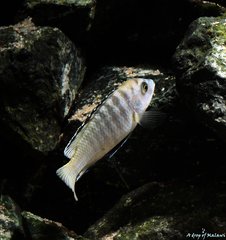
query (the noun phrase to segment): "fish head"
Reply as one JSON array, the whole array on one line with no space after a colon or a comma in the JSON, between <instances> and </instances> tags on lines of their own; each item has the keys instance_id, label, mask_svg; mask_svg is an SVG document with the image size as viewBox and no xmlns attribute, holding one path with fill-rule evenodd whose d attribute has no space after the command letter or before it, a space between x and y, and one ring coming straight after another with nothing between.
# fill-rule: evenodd
<instances>
[{"instance_id":1,"label":"fish head","mask_svg":"<svg viewBox=\"0 0 226 240\"><path fill-rule=\"evenodd\" d=\"M134 111L139 114L143 114L150 104L151 101L154 93L155 84L153 80L152 79L148 79L136 78L138 79L133 79L135 80L134 91L133 96L131 100L131 104Z\"/></svg>"}]
</instances>

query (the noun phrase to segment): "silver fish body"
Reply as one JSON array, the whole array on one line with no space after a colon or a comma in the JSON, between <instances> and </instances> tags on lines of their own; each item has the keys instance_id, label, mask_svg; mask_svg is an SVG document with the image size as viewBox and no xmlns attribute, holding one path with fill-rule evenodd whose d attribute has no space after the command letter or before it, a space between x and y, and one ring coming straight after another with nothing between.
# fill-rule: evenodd
<instances>
[{"instance_id":1,"label":"silver fish body","mask_svg":"<svg viewBox=\"0 0 226 240\"><path fill-rule=\"evenodd\" d=\"M132 132L141 119L146 109L150 104L154 91L155 83L150 79L145 79L137 78L135 79L131 79L126 81L115 90L102 104L82 129L72 139L65 148L64 153L66 157L70 158L70 161L65 165L57 170L57 174L68 186L73 192L76 200L78 200L74 190L75 183L83 174L88 168L101 158L125 138Z\"/></svg>"}]
</instances>

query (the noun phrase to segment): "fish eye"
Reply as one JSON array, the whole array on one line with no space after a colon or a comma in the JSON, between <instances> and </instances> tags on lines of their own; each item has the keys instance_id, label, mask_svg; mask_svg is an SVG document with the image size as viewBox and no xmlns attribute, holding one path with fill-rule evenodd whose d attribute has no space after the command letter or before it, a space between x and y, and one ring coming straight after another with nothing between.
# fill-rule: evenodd
<instances>
[{"instance_id":1,"label":"fish eye","mask_svg":"<svg viewBox=\"0 0 226 240\"><path fill-rule=\"evenodd\" d=\"M142 94L145 94L147 92L148 88L148 84L145 82L143 82L141 86L141 90Z\"/></svg>"}]
</instances>

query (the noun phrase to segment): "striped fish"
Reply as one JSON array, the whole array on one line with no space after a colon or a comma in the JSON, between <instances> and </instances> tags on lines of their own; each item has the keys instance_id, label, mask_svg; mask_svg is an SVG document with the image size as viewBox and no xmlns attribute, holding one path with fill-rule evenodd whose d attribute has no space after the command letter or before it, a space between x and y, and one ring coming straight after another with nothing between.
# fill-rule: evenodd
<instances>
[{"instance_id":1,"label":"striped fish","mask_svg":"<svg viewBox=\"0 0 226 240\"><path fill-rule=\"evenodd\" d=\"M81 130L76 133L69 142L64 151L64 155L70 159L70 161L62 167L57 170L57 174L73 192L76 200L78 200L74 189L74 185L78 180L86 171L89 167L99 160L124 139L132 132L138 123L146 122L151 120L151 116L150 112L145 112L151 101L154 91L155 83L150 79L134 78L124 82L104 101Z\"/></svg>"}]
</instances>

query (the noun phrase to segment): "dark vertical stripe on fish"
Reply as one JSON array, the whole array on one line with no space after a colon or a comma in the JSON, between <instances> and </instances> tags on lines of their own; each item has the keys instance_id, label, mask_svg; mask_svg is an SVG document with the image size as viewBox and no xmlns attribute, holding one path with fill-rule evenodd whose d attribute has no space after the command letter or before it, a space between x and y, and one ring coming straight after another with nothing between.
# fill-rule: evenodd
<instances>
[{"instance_id":1,"label":"dark vertical stripe on fish","mask_svg":"<svg viewBox=\"0 0 226 240\"><path fill-rule=\"evenodd\" d=\"M117 129L121 129L122 128L122 124L121 117L119 114L119 110L115 104L113 103L112 99L109 99L105 106L106 107L109 114L111 118L111 124L115 125L112 127L117 127Z\"/></svg>"},{"instance_id":2,"label":"dark vertical stripe on fish","mask_svg":"<svg viewBox=\"0 0 226 240\"><path fill-rule=\"evenodd\" d=\"M124 112L125 109L130 107L129 104L128 95L127 97L125 93L124 95L120 93L116 93L114 94L113 94L111 98L112 100L113 105L121 111L119 112Z\"/></svg>"},{"instance_id":3,"label":"dark vertical stripe on fish","mask_svg":"<svg viewBox=\"0 0 226 240\"><path fill-rule=\"evenodd\" d=\"M118 90L119 95L124 99L127 104L129 103L130 99L130 92L125 92L127 91L120 89L122 90Z\"/></svg>"}]
</instances>

